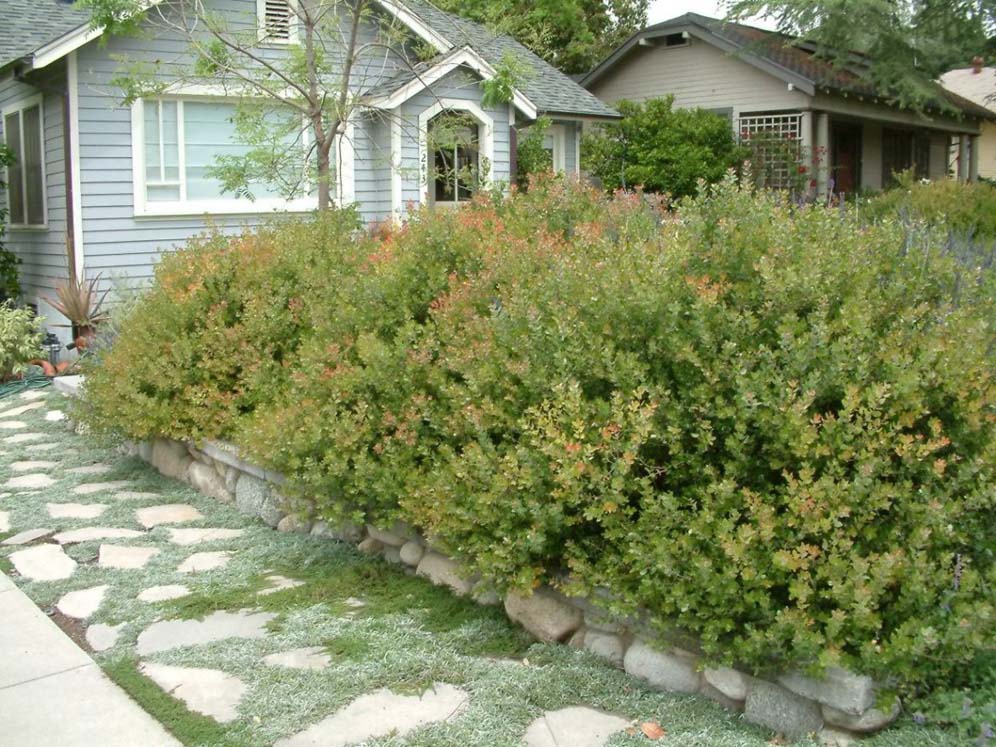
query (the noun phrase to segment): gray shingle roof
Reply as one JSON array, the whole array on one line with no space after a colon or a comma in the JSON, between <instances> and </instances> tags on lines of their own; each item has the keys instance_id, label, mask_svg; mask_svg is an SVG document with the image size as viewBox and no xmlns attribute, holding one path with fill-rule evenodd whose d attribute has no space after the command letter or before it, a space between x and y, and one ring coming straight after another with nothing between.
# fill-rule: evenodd
<instances>
[{"instance_id":1,"label":"gray shingle roof","mask_svg":"<svg viewBox=\"0 0 996 747\"><path fill-rule=\"evenodd\" d=\"M879 89L865 77L869 64L867 57L858 53L852 53L853 59L850 69L838 67L815 55L813 47L781 33L693 13L687 14L650 26L633 35L583 78L582 84L589 85L622 60L623 56L642 38L664 35L685 28L702 30L709 37L723 41L739 53L762 60L772 66L768 71L777 70L807 82L814 88L843 93L855 93L888 102L890 98L889 92ZM971 116L986 117L991 116L984 108L937 85L935 98L926 105L930 109L943 109L945 103Z\"/></svg>"},{"instance_id":2,"label":"gray shingle roof","mask_svg":"<svg viewBox=\"0 0 996 747\"><path fill-rule=\"evenodd\" d=\"M0 0L0 68L29 55L39 48L73 30L89 23L90 12L64 0Z\"/></svg>"},{"instance_id":3,"label":"gray shingle roof","mask_svg":"<svg viewBox=\"0 0 996 747\"><path fill-rule=\"evenodd\" d=\"M455 47L470 46L492 66L498 66L506 54L510 54L522 63L526 71L525 77L516 87L543 113L618 118L618 113L566 75L558 70L511 37L496 34L479 24L443 11L425 0L402 0L402 4Z\"/></svg>"},{"instance_id":4,"label":"gray shingle roof","mask_svg":"<svg viewBox=\"0 0 996 747\"><path fill-rule=\"evenodd\" d=\"M493 66L498 66L508 53L520 61L526 70L525 77L517 87L543 113L615 118L618 113L582 87L509 36L495 34L478 24L443 11L425 0L402 0L402 4L455 47L470 46ZM90 12L66 0L0 0L0 67L4 67L34 52L40 47L89 22ZM404 80L391 81L400 85L415 77L410 75Z\"/></svg>"}]
</instances>

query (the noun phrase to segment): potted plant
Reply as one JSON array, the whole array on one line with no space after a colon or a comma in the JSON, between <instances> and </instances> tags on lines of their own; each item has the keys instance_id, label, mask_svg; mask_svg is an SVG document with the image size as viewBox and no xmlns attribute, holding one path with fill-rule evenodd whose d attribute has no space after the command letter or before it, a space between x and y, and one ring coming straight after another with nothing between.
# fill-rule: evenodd
<instances>
[{"instance_id":1,"label":"potted plant","mask_svg":"<svg viewBox=\"0 0 996 747\"><path fill-rule=\"evenodd\" d=\"M108 319L108 315L102 308L109 290L100 292L97 287L101 276L97 275L89 280L75 279L56 288L56 299L45 297L46 302L69 320L76 348L81 351L86 348L94 335L97 325Z\"/></svg>"}]
</instances>

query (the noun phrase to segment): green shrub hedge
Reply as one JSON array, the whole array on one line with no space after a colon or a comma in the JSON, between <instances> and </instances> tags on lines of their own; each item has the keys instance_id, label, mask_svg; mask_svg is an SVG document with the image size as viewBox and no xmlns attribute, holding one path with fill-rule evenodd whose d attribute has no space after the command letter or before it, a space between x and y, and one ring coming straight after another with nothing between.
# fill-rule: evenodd
<instances>
[{"instance_id":1,"label":"green shrub hedge","mask_svg":"<svg viewBox=\"0 0 996 747\"><path fill-rule=\"evenodd\" d=\"M323 516L379 523L404 518L502 589L549 583L577 594L612 588L617 612L646 608L663 631L675 625L698 636L710 658L763 669L839 663L906 688L945 681L994 640L996 407L993 348L996 316L992 278L904 235L894 220L870 226L833 210L794 207L777 195L741 190L730 180L661 218L639 195L604 196L561 180L541 180L515 199L420 215L386 238L361 237L349 212L283 224L237 239L208 238L162 260L154 288L125 321L118 342L88 374L83 416L93 428L137 437L227 438L290 479L289 489L317 500Z\"/></svg>"},{"instance_id":2,"label":"green shrub hedge","mask_svg":"<svg viewBox=\"0 0 996 747\"><path fill-rule=\"evenodd\" d=\"M990 261L996 238L996 186L985 182L963 183L948 179L929 182L919 182L908 172L899 177L897 186L882 192L867 200L860 208L866 217L875 220L902 218L921 221L944 231L949 231L960 237L971 237L987 248Z\"/></svg>"}]
</instances>

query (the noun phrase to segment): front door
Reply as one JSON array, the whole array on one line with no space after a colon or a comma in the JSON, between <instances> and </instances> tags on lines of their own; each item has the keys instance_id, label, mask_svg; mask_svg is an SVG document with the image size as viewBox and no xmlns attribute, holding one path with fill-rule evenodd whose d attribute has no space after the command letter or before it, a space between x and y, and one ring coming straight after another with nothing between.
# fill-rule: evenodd
<instances>
[{"instance_id":1,"label":"front door","mask_svg":"<svg viewBox=\"0 0 996 747\"><path fill-rule=\"evenodd\" d=\"M832 131L831 150L832 165L831 170L835 193L855 193L860 185L861 141L861 127L857 125L834 123Z\"/></svg>"}]
</instances>

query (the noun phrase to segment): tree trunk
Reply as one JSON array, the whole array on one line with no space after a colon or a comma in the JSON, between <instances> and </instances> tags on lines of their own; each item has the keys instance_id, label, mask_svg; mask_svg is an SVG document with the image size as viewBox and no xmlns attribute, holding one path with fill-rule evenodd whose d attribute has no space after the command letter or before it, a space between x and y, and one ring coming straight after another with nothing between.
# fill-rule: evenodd
<instances>
[{"instance_id":1,"label":"tree trunk","mask_svg":"<svg viewBox=\"0 0 996 747\"><path fill-rule=\"evenodd\" d=\"M332 177L330 163L331 163L329 149L321 147L317 150L318 194L318 210L326 210L331 208L333 204Z\"/></svg>"}]
</instances>

